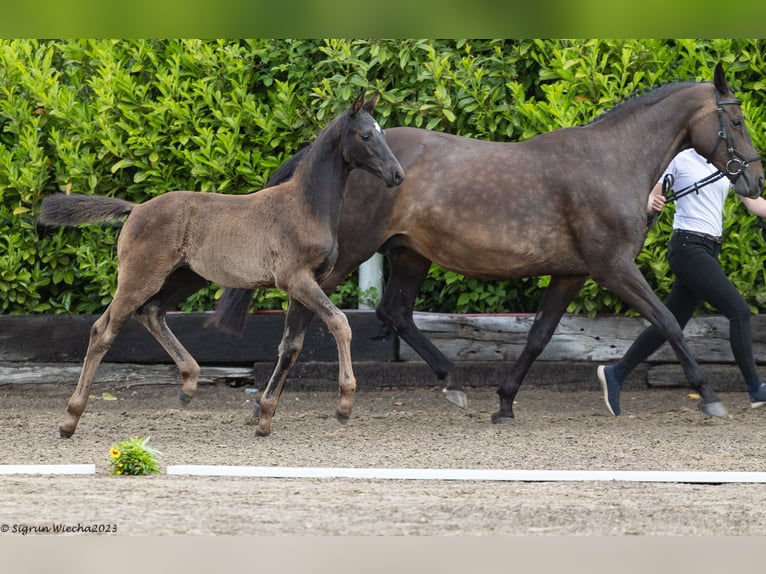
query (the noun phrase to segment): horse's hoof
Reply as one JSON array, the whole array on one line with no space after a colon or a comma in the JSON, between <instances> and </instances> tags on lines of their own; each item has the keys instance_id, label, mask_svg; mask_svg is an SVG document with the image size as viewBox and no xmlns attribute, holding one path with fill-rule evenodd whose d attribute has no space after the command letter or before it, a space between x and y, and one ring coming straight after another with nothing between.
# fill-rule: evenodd
<instances>
[{"instance_id":1,"label":"horse's hoof","mask_svg":"<svg viewBox=\"0 0 766 574\"><path fill-rule=\"evenodd\" d=\"M494 424L509 424L514 422L515 418L513 414L504 413L504 412L499 411L492 414L491 419Z\"/></svg>"},{"instance_id":2,"label":"horse's hoof","mask_svg":"<svg viewBox=\"0 0 766 574\"><path fill-rule=\"evenodd\" d=\"M721 402L717 401L718 402L702 403L699 405L699 409L705 414L709 416L718 417L722 418L727 416L727 412L725 408Z\"/></svg>"},{"instance_id":3,"label":"horse's hoof","mask_svg":"<svg viewBox=\"0 0 766 574\"><path fill-rule=\"evenodd\" d=\"M181 390L179 393L179 399L183 407L184 407L188 406L192 399L193 398Z\"/></svg>"},{"instance_id":4,"label":"horse's hoof","mask_svg":"<svg viewBox=\"0 0 766 574\"><path fill-rule=\"evenodd\" d=\"M260 427L256 429L256 436L262 437L266 437L270 435L270 430L266 430L262 429Z\"/></svg>"},{"instance_id":5,"label":"horse's hoof","mask_svg":"<svg viewBox=\"0 0 766 574\"><path fill-rule=\"evenodd\" d=\"M340 423L344 424L347 423L350 417L349 415L346 415L340 412L341 411L336 411L335 416L336 420Z\"/></svg>"},{"instance_id":6,"label":"horse's hoof","mask_svg":"<svg viewBox=\"0 0 766 574\"><path fill-rule=\"evenodd\" d=\"M60 434L60 438L64 439L68 439L72 437L73 436L73 432L67 431L60 427L59 430Z\"/></svg>"},{"instance_id":7,"label":"horse's hoof","mask_svg":"<svg viewBox=\"0 0 766 574\"><path fill-rule=\"evenodd\" d=\"M467 396L465 392L461 391L444 388L442 391L446 400L464 410L467 406Z\"/></svg>"}]
</instances>

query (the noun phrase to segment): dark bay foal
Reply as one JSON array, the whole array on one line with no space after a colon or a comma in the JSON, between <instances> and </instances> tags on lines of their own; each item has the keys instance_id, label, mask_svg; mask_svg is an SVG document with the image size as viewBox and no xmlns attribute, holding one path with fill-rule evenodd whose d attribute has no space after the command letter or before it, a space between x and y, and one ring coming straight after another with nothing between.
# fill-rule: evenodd
<instances>
[{"instance_id":1,"label":"dark bay foal","mask_svg":"<svg viewBox=\"0 0 766 574\"><path fill-rule=\"evenodd\" d=\"M336 416L341 422L350 416L356 384L351 362L350 347L351 334L346 316L331 303L319 284L331 272L337 257L337 230L347 178L354 168L362 168L391 187L402 183L405 172L387 145L385 136L371 114L378 100L377 94L366 102L361 93L349 110L337 118L318 135L290 180L253 194L241 196L183 191L168 192L139 205L115 198L87 195L52 195L43 201L39 221L46 225L66 226L127 216L118 241L118 284L114 299L93 326L79 382L68 403L65 417L59 429L62 437L71 437L85 408L98 365L128 318L133 316L147 328L175 361L183 380L181 399L188 402L197 392L199 365L166 326L165 312L210 282L242 290L276 286L324 321L337 342L339 362L339 405ZM268 435L282 386L267 388L260 400L259 434Z\"/></svg>"}]
</instances>

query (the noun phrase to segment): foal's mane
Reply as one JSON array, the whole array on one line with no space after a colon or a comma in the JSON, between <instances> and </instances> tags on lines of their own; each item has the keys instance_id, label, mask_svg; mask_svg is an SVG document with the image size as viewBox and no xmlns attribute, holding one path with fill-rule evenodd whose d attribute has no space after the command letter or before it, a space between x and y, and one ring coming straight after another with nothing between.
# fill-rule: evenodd
<instances>
[{"instance_id":1,"label":"foal's mane","mask_svg":"<svg viewBox=\"0 0 766 574\"><path fill-rule=\"evenodd\" d=\"M664 84L650 88L646 91L639 93L635 93L628 99L618 103L589 122L582 126L586 126L598 123L615 115L630 107L637 105L651 105L663 99L672 93L685 88L711 82L687 80L688 81L677 81Z\"/></svg>"},{"instance_id":2,"label":"foal's mane","mask_svg":"<svg viewBox=\"0 0 766 574\"><path fill-rule=\"evenodd\" d=\"M265 187L269 187L281 184L292 178L296 170L305 158L312 144L310 142L308 145L302 148L278 167L270 176L266 183Z\"/></svg>"},{"instance_id":3,"label":"foal's mane","mask_svg":"<svg viewBox=\"0 0 766 574\"><path fill-rule=\"evenodd\" d=\"M304 163L317 147L316 143L333 130L337 129L338 125L350 115L348 111L332 120L328 125L323 128L311 142L297 152L282 164L270 177L266 184L266 187L277 185L289 180L301 169L306 169Z\"/></svg>"}]
</instances>

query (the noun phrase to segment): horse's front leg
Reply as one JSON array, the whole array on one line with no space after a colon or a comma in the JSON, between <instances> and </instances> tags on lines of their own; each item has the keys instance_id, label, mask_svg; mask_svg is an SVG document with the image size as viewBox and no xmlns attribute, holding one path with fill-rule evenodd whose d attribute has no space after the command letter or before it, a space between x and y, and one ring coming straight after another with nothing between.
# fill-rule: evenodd
<instances>
[{"instance_id":1,"label":"horse's front leg","mask_svg":"<svg viewBox=\"0 0 766 574\"><path fill-rule=\"evenodd\" d=\"M313 312L323 321L334 338L338 349L339 377L339 404L336 414L336 419L340 422L346 422L351 415L354 394L356 389L356 381L353 371L350 346L352 335L348 320L344 313L333 304L325 293L313 279L308 277L293 283L289 292L291 296L299 300L305 307ZM265 406L261 400L261 409Z\"/></svg>"},{"instance_id":2,"label":"horse's front leg","mask_svg":"<svg viewBox=\"0 0 766 574\"><path fill-rule=\"evenodd\" d=\"M718 417L726 417L726 410L710 384L706 379L702 370L693 356L683 335L683 330L673 315L651 290L646 280L632 261L630 261L614 269L599 281L654 325L674 350L680 362L689 383L701 396L699 408L705 414Z\"/></svg>"},{"instance_id":3,"label":"horse's front leg","mask_svg":"<svg viewBox=\"0 0 766 574\"><path fill-rule=\"evenodd\" d=\"M580 276L552 276L550 283L544 294L532 326L529 332L525 346L507 378L500 386L497 391L500 399L500 409L492 415L492 422L496 423L509 422L514 419L513 403L520 387L531 366L535 360L548 344L568 304L578 293L585 281L586 277Z\"/></svg>"},{"instance_id":4,"label":"horse's front leg","mask_svg":"<svg viewBox=\"0 0 766 574\"><path fill-rule=\"evenodd\" d=\"M270 434L272 420L275 413L280 396L290 370L297 360L302 349L305 332L315 314L295 299L291 298L288 307L282 339L279 345L278 360L266 387L256 403L254 410L254 416L258 424L256 434L260 436L266 436Z\"/></svg>"}]
</instances>

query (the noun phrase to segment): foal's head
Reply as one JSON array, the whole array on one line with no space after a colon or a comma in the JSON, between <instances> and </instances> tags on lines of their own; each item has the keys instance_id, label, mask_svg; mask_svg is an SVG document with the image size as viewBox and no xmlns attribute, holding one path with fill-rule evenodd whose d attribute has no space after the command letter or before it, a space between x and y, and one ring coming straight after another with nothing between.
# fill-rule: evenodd
<instances>
[{"instance_id":1,"label":"foal's head","mask_svg":"<svg viewBox=\"0 0 766 574\"><path fill-rule=\"evenodd\" d=\"M404 179L404 171L399 162L387 145L384 133L371 115L372 111L377 103L380 95L376 92L370 99L365 102L363 91L356 99L347 114L340 120L346 123L342 126L341 145L344 159L353 168L361 168L382 179L389 187L401 184Z\"/></svg>"},{"instance_id":2,"label":"foal's head","mask_svg":"<svg viewBox=\"0 0 766 574\"><path fill-rule=\"evenodd\" d=\"M727 82L725 75L719 62L715 69L713 82L716 100L715 105L710 107L711 111L692 127L690 135L692 144L698 152L704 156L729 178L735 191L741 195L754 198L761 195L764 185L764 172L760 157L755 150L742 113L740 100L735 97Z\"/></svg>"}]
</instances>

